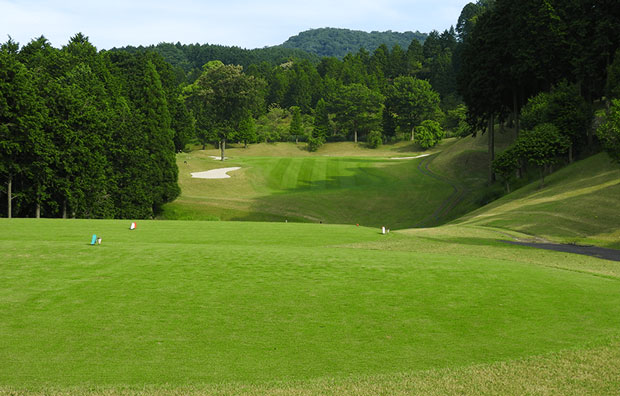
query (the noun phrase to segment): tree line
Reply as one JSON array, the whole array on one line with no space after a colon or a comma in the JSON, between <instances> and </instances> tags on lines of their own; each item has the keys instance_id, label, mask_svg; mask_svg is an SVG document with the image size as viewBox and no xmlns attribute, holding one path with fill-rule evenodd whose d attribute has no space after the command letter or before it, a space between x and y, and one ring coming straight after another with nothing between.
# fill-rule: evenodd
<instances>
[{"instance_id":1,"label":"tree line","mask_svg":"<svg viewBox=\"0 0 620 396\"><path fill-rule=\"evenodd\" d=\"M97 51L83 34L77 34L61 49L54 48L43 36L22 47L10 40L0 47L0 148L0 164L2 215L26 217L147 218L155 216L163 205L179 195L175 154L196 138L201 144L216 143L224 150L227 142L253 143L258 141L307 140L312 150L327 141L368 139L372 147L400 135L418 139L429 147L439 141L443 133L438 121L443 117L441 96L427 80L438 76L431 63L455 42L453 33L431 34L424 46L414 39L406 51L396 45L391 50L384 44L371 54L363 49L342 59L325 58L316 64L306 58L294 58L282 63L274 62L274 58L250 65L246 68L217 61L206 62L198 73L191 67L181 73L178 65L172 65L156 52L147 50Z\"/></svg>"},{"instance_id":2,"label":"tree line","mask_svg":"<svg viewBox=\"0 0 620 396\"><path fill-rule=\"evenodd\" d=\"M174 148L182 148L193 133L191 116L179 96L179 89L171 66L153 53L130 54L126 53L98 52L83 34L78 34L60 49L55 49L43 36L22 47L10 40L0 47L0 176L2 180L0 195L7 204L1 206L0 214L10 217L152 218L164 203L172 201L179 193Z\"/></svg>"},{"instance_id":3,"label":"tree line","mask_svg":"<svg viewBox=\"0 0 620 396\"><path fill-rule=\"evenodd\" d=\"M446 132L461 136L484 133L489 137L489 181L499 176L507 187L533 164L544 172L563 158L568 162L601 146L617 157L619 101L620 64L619 47L620 10L613 2L597 0L522 0L482 0L465 5L454 29L430 32L422 44L416 37L406 47L381 45L371 52L362 48L341 58L297 56L282 51L250 53L233 47L161 44L153 48L132 48L98 52L82 34L75 35L66 46L56 50L42 36L21 48L10 40L0 47L0 176L3 180L0 197L7 202L0 210L6 216L93 217L154 217L163 204L179 195L175 154L191 142L219 145L224 160L227 143L236 142L306 141L311 151L328 141L364 141L370 147L406 138L427 149L440 142ZM515 128L519 137L509 150L495 158L494 139L496 125Z\"/></svg>"},{"instance_id":4,"label":"tree line","mask_svg":"<svg viewBox=\"0 0 620 396\"><path fill-rule=\"evenodd\" d=\"M611 81L611 71L620 60L617 50L620 43L620 9L614 1L589 0L525 0L516 2L508 0L482 0L465 6L458 24L460 46L459 53L458 90L467 108L467 120L471 134L487 133L489 141L489 181L493 182L497 175L503 180L508 190L510 181L521 176L529 164L541 169L542 178L554 162L572 162L574 158L596 151L597 123L607 117L604 113L595 119L595 112L616 96L617 82ZM518 140L496 159L494 152L494 132L497 124L511 126L517 130ZM613 150L603 137L603 129L598 134L604 147Z\"/></svg>"},{"instance_id":5,"label":"tree line","mask_svg":"<svg viewBox=\"0 0 620 396\"><path fill-rule=\"evenodd\" d=\"M458 45L454 28L443 33L431 32L423 45L414 38L405 50L396 44L390 49L384 43L371 53L363 49L339 59L335 57L323 57L317 65L306 59L294 59L280 64L264 61L238 70L239 79L251 78L255 83L253 108L244 110L242 129L232 130L224 136L209 114L214 115L208 108L216 99L208 99L203 93L217 91L217 81L208 82L213 73L215 60L208 61L195 81L189 73L186 82L182 84L186 102L196 121L196 137L204 148L209 142L221 146L224 141L242 141L246 143L266 141L308 141L310 149L315 149L325 142L348 140L359 142L373 135L373 148L383 142L407 138L419 142L425 149L440 142L445 129L456 130L464 127L465 111L457 96L455 63L452 55ZM220 62L217 67L234 68Z\"/></svg>"}]
</instances>

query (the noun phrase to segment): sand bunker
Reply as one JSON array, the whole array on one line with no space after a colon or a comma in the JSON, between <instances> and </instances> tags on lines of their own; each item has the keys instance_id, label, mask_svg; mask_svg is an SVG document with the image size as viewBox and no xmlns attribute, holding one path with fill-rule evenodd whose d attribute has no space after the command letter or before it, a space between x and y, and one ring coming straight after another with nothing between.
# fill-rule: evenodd
<instances>
[{"instance_id":1,"label":"sand bunker","mask_svg":"<svg viewBox=\"0 0 620 396\"><path fill-rule=\"evenodd\" d=\"M208 171L190 173L192 178L211 179L221 179L228 178L232 177L226 173L229 172L241 169L240 167L230 167L226 168L213 169Z\"/></svg>"},{"instance_id":2,"label":"sand bunker","mask_svg":"<svg viewBox=\"0 0 620 396\"><path fill-rule=\"evenodd\" d=\"M212 159L220 161L221 159L221 157L219 156L209 156L209 158L213 158ZM229 158L228 157L224 157L225 160Z\"/></svg>"},{"instance_id":3,"label":"sand bunker","mask_svg":"<svg viewBox=\"0 0 620 396\"><path fill-rule=\"evenodd\" d=\"M396 160L400 160L413 159L425 157L430 155L432 154L424 154L420 155L411 157L392 157L389 159Z\"/></svg>"}]
</instances>

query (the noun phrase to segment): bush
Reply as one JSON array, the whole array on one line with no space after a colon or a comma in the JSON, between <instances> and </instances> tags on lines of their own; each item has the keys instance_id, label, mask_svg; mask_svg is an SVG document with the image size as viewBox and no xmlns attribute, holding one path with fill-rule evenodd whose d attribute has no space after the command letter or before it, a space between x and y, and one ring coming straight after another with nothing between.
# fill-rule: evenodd
<instances>
[{"instance_id":1,"label":"bush","mask_svg":"<svg viewBox=\"0 0 620 396\"><path fill-rule=\"evenodd\" d=\"M325 143L323 138L322 137L318 137L316 138L312 136L308 137L308 150L312 152L316 151Z\"/></svg>"},{"instance_id":2,"label":"bush","mask_svg":"<svg viewBox=\"0 0 620 396\"><path fill-rule=\"evenodd\" d=\"M381 132L377 131L374 131L370 132L367 138L367 144L369 148L375 149L382 145L383 141Z\"/></svg>"},{"instance_id":3,"label":"bush","mask_svg":"<svg viewBox=\"0 0 620 396\"><path fill-rule=\"evenodd\" d=\"M427 149L434 146L439 143L443 139L444 133L439 123L435 121L431 120L425 120L416 130L416 141L422 148Z\"/></svg>"}]
</instances>

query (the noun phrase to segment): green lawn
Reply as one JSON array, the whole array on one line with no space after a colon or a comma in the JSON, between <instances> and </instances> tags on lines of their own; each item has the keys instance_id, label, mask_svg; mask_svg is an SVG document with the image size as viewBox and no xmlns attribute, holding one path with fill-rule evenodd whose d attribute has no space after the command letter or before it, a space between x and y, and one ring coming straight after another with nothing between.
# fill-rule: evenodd
<instances>
[{"instance_id":1,"label":"green lawn","mask_svg":"<svg viewBox=\"0 0 620 396\"><path fill-rule=\"evenodd\" d=\"M608 373L618 367L617 343L620 335L620 272L616 263L591 258L508 245L496 241L503 235L480 227L455 226L379 234L378 229L345 225L233 222L139 221L136 231L129 231L129 221L0 219L0 393L32 391L113 394L129 389L133 392L195 391L200 393L313 394L327 388L351 394L398 393L415 386L444 389L458 383L475 395L475 377L481 373L505 373L512 380L501 389L512 389L528 367L539 365L556 381L546 385L556 390L576 372L565 363L578 357L588 374L583 394L593 394L618 384L618 377ZM103 237L102 246L89 246L93 232ZM535 384L538 372L529 372Z\"/></svg>"},{"instance_id":2,"label":"green lawn","mask_svg":"<svg viewBox=\"0 0 620 396\"><path fill-rule=\"evenodd\" d=\"M202 219L315 222L377 226L385 225L393 229L413 227L421 223L439 207L452 193L453 189L451 185L441 180L420 172L418 166L423 159L392 159L388 157L350 157L317 155L281 156L242 156L232 157L223 163L209 158L210 152L199 151L178 155L179 178L182 194L176 201L165 206L164 219ZM230 173L231 178L212 180L191 178L190 173L223 167L238 166L242 169ZM403 158L402 154L384 151L397 158ZM415 157L421 153L408 153Z\"/></svg>"}]
</instances>

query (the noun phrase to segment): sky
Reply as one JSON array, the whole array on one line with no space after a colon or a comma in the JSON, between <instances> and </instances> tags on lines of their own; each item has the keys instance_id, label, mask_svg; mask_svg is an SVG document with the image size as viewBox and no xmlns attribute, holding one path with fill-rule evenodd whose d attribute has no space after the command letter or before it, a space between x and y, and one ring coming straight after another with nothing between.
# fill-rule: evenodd
<instances>
[{"instance_id":1,"label":"sky","mask_svg":"<svg viewBox=\"0 0 620 396\"><path fill-rule=\"evenodd\" d=\"M418 31L427 33L433 30L443 31L456 23L462 9L470 0L264 0L260 1L240 0L149 0L109 0L105 1L71 0L0 0L0 42L6 42L9 35L22 45L43 34L56 48L68 43L69 38L79 32L85 34L98 49L107 49L129 45L148 45L162 42L183 43L217 44L251 49L281 44L290 37L308 29L330 27L367 31Z\"/></svg>"}]
</instances>

